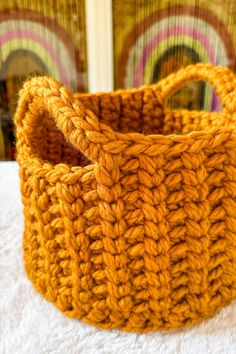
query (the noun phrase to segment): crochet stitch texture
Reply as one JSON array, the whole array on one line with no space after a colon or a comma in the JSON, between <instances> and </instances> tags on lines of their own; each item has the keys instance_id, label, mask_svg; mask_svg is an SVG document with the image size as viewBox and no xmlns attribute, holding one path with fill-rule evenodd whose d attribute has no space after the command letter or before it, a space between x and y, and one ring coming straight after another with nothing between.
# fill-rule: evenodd
<instances>
[{"instance_id":1,"label":"crochet stitch texture","mask_svg":"<svg viewBox=\"0 0 236 354\"><path fill-rule=\"evenodd\" d=\"M17 130L17 157L20 167L21 189L24 208L25 226L23 243L25 268L29 278L40 293L67 315L105 329L117 328L127 331L145 332L155 330L167 330L190 325L213 315L236 296L236 77L229 69L208 64L190 65L156 84L129 90L121 90L110 93L82 94L73 94L60 83L48 77L36 77L25 83L21 92L15 119ZM223 108L221 112L174 110L167 108L166 100L188 80L205 80L211 83L221 99Z\"/></svg>"}]
</instances>

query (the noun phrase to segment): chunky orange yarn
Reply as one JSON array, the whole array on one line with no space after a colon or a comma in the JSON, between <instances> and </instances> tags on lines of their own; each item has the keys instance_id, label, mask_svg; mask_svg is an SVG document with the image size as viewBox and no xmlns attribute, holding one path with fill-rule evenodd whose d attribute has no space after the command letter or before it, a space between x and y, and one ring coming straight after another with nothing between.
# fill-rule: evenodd
<instances>
[{"instance_id":1,"label":"chunky orange yarn","mask_svg":"<svg viewBox=\"0 0 236 354\"><path fill-rule=\"evenodd\" d=\"M66 88L51 78L37 77L25 83L21 92L16 116L18 161L20 165L21 188L25 219L24 246L25 268L36 289L68 316L75 317L102 328L118 328L127 331L144 331L172 329L193 324L214 314L236 296L236 80L236 76L227 68L198 64L181 70L156 84L126 91L122 90L110 93L72 95ZM223 112L204 112L181 110L171 110L166 107L166 99L185 82L193 80L208 80L222 99Z\"/></svg>"}]
</instances>

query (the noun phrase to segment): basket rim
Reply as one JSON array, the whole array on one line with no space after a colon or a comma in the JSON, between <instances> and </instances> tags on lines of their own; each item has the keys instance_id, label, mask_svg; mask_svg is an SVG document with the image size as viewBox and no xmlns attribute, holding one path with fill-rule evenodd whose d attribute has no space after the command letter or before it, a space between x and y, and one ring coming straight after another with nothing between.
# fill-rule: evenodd
<instances>
[{"instance_id":1,"label":"basket rim","mask_svg":"<svg viewBox=\"0 0 236 354\"><path fill-rule=\"evenodd\" d=\"M138 88L117 90L109 93L102 92L98 93L74 94L60 83L54 79L45 76L33 78L25 83L21 92L17 110L15 116L15 121L17 128L17 136L22 140L17 153L27 152L27 159L31 156L38 159L41 165L45 162L37 156L31 154L30 143L32 131L35 127L35 119L40 116L39 111L47 112L54 122L74 148L80 151L91 160L98 163L105 154L120 154L124 157L144 154L152 157L164 154L168 157L185 151L196 153L205 148L213 149L223 143L233 139L236 144L236 126L234 118L227 127L223 126L217 127L211 126L207 129L192 131L186 134L146 134L131 132L124 133L115 131L108 125L99 121L98 117L80 101L79 97L85 96L92 97L106 94L111 96L118 95L122 92L144 92L148 88L153 90L163 110L163 114L170 112L180 112L183 116L185 112L201 115L206 114L210 115L220 114L224 120L227 115L231 117L236 114L236 75L227 68L200 63L195 65L190 65L168 76L155 84L142 86ZM173 110L165 106L166 99L185 83L190 80L203 80L208 81L212 84L222 101L223 110L219 112L213 112L181 109ZM171 151L175 146L175 154Z\"/></svg>"},{"instance_id":2,"label":"basket rim","mask_svg":"<svg viewBox=\"0 0 236 354\"><path fill-rule=\"evenodd\" d=\"M124 149L123 153L127 152L128 156L132 155L134 158L139 156L141 154L151 155L144 152L151 148L154 150L153 143L157 143L158 146L162 145L165 146L163 142L160 143L160 139L174 142L170 149L177 145L182 146L182 150L174 154L176 157L185 152L200 153L205 146L198 148L198 151L191 151L194 144L203 140L206 144L213 138L212 144L216 141L219 134L225 133L224 141L228 141L232 135L235 142L232 146L236 147L236 128L213 128L209 130L192 131L186 134L172 134L166 135L156 134L144 135L140 133L129 133L125 134L116 132L118 137L125 135L133 136L133 140L129 139L131 149L138 145L144 151L130 154L130 150ZM64 162L54 163L39 156L31 152L27 149L24 153L19 150L17 154L17 160L20 165L24 165L29 170L34 171L38 168L46 171L45 174L53 170L58 172L75 174L80 172L81 170L88 173L93 171L95 165L100 163L95 161L85 166L82 166L70 164ZM154 157L165 154L166 158L173 156L170 150L169 154L162 151L156 152L150 154ZM141 144L136 141L137 137L142 138L148 138L144 140L149 144L143 144L143 149ZM222 144L222 140L217 143L216 147ZM106 149L111 153L116 154L112 150ZM73 146L78 152L80 151L77 147ZM199 111L190 111L193 112L201 112Z\"/></svg>"}]
</instances>

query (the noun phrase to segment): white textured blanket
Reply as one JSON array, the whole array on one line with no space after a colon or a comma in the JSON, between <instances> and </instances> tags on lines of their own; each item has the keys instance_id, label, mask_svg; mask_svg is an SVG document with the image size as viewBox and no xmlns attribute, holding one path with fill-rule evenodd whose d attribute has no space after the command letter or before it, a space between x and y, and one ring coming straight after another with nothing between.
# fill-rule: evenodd
<instances>
[{"instance_id":1,"label":"white textured blanket","mask_svg":"<svg viewBox=\"0 0 236 354\"><path fill-rule=\"evenodd\" d=\"M123 333L119 331L104 331L65 317L50 303L43 299L34 289L24 274L22 258L22 242L23 220L19 189L18 168L17 163L1 162L0 167L0 291L0 354L48 354L83 354L87 353L96 354L132 354L151 354L155 353L162 354L189 354L193 353L200 354L210 353L219 354L236 354L236 305L235 301L213 318L189 329L170 333L135 334Z\"/></svg>"}]
</instances>

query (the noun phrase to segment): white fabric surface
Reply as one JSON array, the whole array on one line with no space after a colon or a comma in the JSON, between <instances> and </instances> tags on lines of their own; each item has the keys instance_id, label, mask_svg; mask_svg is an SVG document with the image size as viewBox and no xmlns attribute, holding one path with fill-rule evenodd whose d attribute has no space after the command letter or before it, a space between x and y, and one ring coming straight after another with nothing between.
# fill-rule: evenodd
<instances>
[{"instance_id":1,"label":"white fabric surface","mask_svg":"<svg viewBox=\"0 0 236 354\"><path fill-rule=\"evenodd\" d=\"M201 354L210 353L219 354L236 354L236 301L224 309L215 317L189 329L169 333L133 334L116 331L103 331L66 317L57 310L53 305L42 298L34 289L26 277L23 268L21 242L22 244L23 219L19 188L18 167L16 163L6 162L0 162L0 169L0 294L0 354L7 354L52 354L83 354L87 353L96 354L133 354L151 354L155 353L166 354Z\"/></svg>"}]
</instances>

